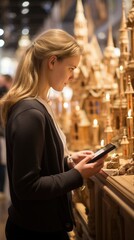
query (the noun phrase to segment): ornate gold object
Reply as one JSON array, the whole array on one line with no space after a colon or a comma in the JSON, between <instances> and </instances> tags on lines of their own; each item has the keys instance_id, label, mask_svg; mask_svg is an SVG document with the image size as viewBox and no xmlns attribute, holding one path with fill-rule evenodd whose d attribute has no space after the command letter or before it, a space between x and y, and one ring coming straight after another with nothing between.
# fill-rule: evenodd
<instances>
[{"instance_id":1,"label":"ornate gold object","mask_svg":"<svg viewBox=\"0 0 134 240\"><path fill-rule=\"evenodd\" d=\"M94 34L89 41L89 32L87 20L84 14L84 8L81 0L77 0L76 11L74 22L74 35L79 44L83 47L83 54L79 65L74 74L74 81L68 86L72 89L73 94L70 100L70 113L66 119L69 123L68 127L68 131L66 131L68 146L71 151L75 151L85 149L91 149L94 151L101 147L102 139L103 141L103 145L115 140L119 147L117 153L120 159L121 164L122 160L129 161L133 160L132 157L134 153L134 1L132 1L132 6L126 19L124 0L122 6L122 17L119 32L119 45L120 55L116 55L116 49L114 45L111 24L109 27L107 41L107 45L102 53L97 40ZM64 130L67 124L61 114L66 115L60 111L61 119L59 119L60 124ZM64 105L64 98L63 100L62 99Z\"/></svg>"}]
</instances>

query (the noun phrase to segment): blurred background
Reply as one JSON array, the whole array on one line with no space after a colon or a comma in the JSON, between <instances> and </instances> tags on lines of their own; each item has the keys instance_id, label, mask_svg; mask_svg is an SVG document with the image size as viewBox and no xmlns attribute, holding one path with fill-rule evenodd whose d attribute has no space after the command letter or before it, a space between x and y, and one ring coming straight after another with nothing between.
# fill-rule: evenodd
<instances>
[{"instance_id":1,"label":"blurred background","mask_svg":"<svg viewBox=\"0 0 134 240\"><path fill-rule=\"evenodd\" d=\"M17 62L21 55L21 52L25 46L26 47L35 36L41 32L49 28L61 28L65 30L73 35L74 23L74 19L76 11L76 0L31 0L27 1L19 0L0 0L0 73L5 74L9 74L13 75L16 68ZM83 0L82 3L83 3L85 15L88 22L89 40L94 33L98 40L100 46L102 50L105 48L107 41L107 32L110 23L112 25L113 37L115 46L118 47L118 36L121 16L121 12L122 0ZM125 6L126 11L130 9L131 5L131 0L124 0L126 7Z\"/></svg>"}]
</instances>

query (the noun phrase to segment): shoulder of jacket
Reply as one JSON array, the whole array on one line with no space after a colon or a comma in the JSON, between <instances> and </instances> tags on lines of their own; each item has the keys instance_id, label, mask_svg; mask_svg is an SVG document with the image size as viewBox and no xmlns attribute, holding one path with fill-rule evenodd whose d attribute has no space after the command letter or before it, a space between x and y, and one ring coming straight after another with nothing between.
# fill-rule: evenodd
<instances>
[{"instance_id":1,"label":"shoulder of jacket","mask_svg":"<svg viewBox=\"0 0 134 240\"><path fill-rule=\"evenodd\" d=\"M44 106L39 102L35 99L31 99L29 100L23 99L25 100L21 100L15 104L13 106L10 110L9 113L9 118L12 117L14 118L15 117L25 111L31 110L33 109L34 111L34 109L39 111L44 115L46 112L46 110Z\"/></svg>"}]
</instances>

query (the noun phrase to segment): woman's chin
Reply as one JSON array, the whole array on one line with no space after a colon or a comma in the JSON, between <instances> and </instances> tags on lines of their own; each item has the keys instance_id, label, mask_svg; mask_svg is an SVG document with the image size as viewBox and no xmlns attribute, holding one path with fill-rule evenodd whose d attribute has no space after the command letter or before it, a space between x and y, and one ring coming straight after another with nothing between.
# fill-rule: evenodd
<instances>
[{"instance_id":1,"label":"woman's chin","mask_svg":"<svg viewBox=\"0 0 134 240\"><path fill-rule=\"evenodd\" d=\"M62 91L65 86L57 88L53 88L55 91L60 92Z\"/></svg>"}]
</instances>

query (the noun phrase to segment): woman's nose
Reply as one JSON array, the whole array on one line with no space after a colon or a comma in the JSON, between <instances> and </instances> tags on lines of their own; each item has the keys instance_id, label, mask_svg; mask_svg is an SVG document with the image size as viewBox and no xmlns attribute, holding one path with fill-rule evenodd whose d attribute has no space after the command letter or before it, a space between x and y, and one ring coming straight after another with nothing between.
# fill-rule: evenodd
<instances>
[{"instance_id":1,"label":"woman's nose","mask_svg":"<svg viewBox=\"0 0 134 240\"><path fill-rule=\"evenodd\" d=\"M74 79L74 75L73 72L69 78L69 81L72 81Z\"/></svg>"}]
</instances>

